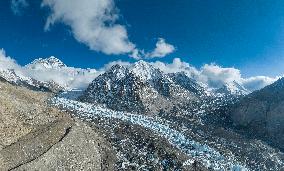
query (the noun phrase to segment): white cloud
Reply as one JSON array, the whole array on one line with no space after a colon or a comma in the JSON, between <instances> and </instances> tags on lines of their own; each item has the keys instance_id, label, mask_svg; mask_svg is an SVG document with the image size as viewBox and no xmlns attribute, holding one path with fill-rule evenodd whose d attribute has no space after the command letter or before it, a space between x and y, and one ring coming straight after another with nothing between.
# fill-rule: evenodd
<instances>
[{"instance_id":1,"label":"white cloud","mask_svg":"<svg viewBox=\"0 0 284 171\"><path fill-rule=\"evenodd\" d=\"M43 67L39 69L32 69L25 67L23 67L24 72L26 76L31 77L37 80L42 81L53 81L62 86L73 88L83 89L85 88L97 77L98 73L95 69L91 70L76 68L71 67L55 68L45 68Z\"/></svg>"},{"instance_id":2,"label":"white cloud","mask_svg":"<svg viewBox=\"0 0 284 171\"><path fill-rule=\"evenodd\" d=\"M113 0L42 0L42 7L49 7L51 11L49 16L46 21L45 30L49 30L52 25L59 22L63 23L69 26L76 40L87 45L91 50L98 51L102 52L106 54L112 54L116 55L121 54L127 54L131 57L137 59L141 59L145 57L149 58L160 57L164 57L171 53L175 50L174 46L165 42L165 39L159 38L155 48L152 52L146 53L142 50L136 48L136 45L129 40L128 35L126 28L122 25L117 23L119 17L118 11Z\"/></svg>"},{"instance_id":3,"label":"white cloud","mask_svg":"<svg viewBox=\"0 0 284 171\"><path fill-rule=\"evenodd\" d=\"M243 79L242 82L243 86L247 88L247 89L251 91L258 90L266 86L271 84L276 81L276 80L280 78L281 77L275 77L273 78L265 76L254 76L256 77L252 77L245 79Z\"/></svg>"},{"instance_id":4,"label":"white cloud","mask_svg":"<svg viewBox=\"0 0 284 171\"><path fill-rule=\"evenodd\" d=\"M15 60L8 56L7 57L5 52L4 49L0 49L0 69L16 69L14 68L18 69L20 67L16 62Z\"/></svg>"},{"instance_id":5,"label":"white cloud","mask_svg":"<svg viewBox=\"0 0 284 171\"><path fill-rule=\"evenodd\" d=\"M194 67L192 66L188 63L181 61L181 59L179 58L174 58L172 63L166 63L158 61L150 63L155 67L158 68L164 72L167 73L184 72L186 72L191 78L195 78L197 74L198 75L199 75L199 71Z\"/></svg>"},{"instance_id":6,"label":"white cloud","mask_svg":"<svg viewBox=\"0 0 284 171\"><path fill-rule=\"evenodd\" d=\"M168 43L166 43L165 39L161 38L160 37L156 44L156 47L152 52L145 54L146 57L151 58L160 57L160 58L164 57L169 54L175 51L175 47L172 45Z\"/></svg>"},{"instance_id":7,"label":"white cloud","mask_svg":"<svg viewBox=\"0 0 284 171\"><path fill-rule=\"evenodd\" d=\"M14 70L16 74L20 76L31 77L40 81L53 81L62 86L67 86L71 88L79 88L83 89L87 87L92 80L100 73L94 69L84 69L69 67L57 68L53 68L37 67L34 69L25 66L21 66L17 64L15 60L5 54L5 51L2 49L0 49L0 70L5 70L10 69Z\"/></svg>"},{"instance_id":8,"label":"white cloud","mask_svg":"<svg viewBox=\"0 0 284 171\"><path fill-rule=\"evenodd\" d=\"M279 77L258 76L250 77L246 78L242 77L241 72L239 69L233 68L224 68L214 64L205 64L201 69L201 77L206 80L208 80L206 82L210 85L214 87L219 87L223 85L224 84L231 84L235 81L236 82L248 90L252 92L253 91L258 90L276 81Z\"/></svg>"},{"instance_id":9,"label":"white cloud","mask_svg":"<svg viewBox=\"0 0 284 171\"><path fill-rule=\"evenodd\" d=\"M146 56L145 55L145 54L144 50L134 49L130 55L129 56L137 60L141 59Z\"/></svg>"},{"instance_id":10,"label":"white cloud","mask_svg":"<svg viewBox=\"0 0 284 171\"><path fill-rule=\"evenodd\" d=\"M138 49L135 44L129 40L129 37L125 26L117 23L119 16L118 10L115 5L114 0L42 0L42 6L51 9L44 28L46 31L50 30L51 26L57 23L62 23L69 26L74 37L77 41L86 45L92 50L101 52L110 55L128 54L131 58L137 59L163 57L175 51L175 47L172 45L166 42L164 38L159 38L153 51L145 53L143 49ZM11 8L14 14L21 15L23 9L29 6L27 0L11 0Z\"/></svg>"},{"instance_id":11,"label":"white cloud","mask_svg":"<svg viewBox=\"0 0 284 171\"><path fill-rule=\"evenodd\" d=\"M89 48L93 50L102 52L106 54L119 54L132 53L135 49L135 45L129 41L127 31L124 25L116 24L118 18L118 14L113 0L43 0L42 6L46 6L51 9L51 13L48 18L46 24L45 28L46 30L50 29L50 26L58 22L61 22L71 27L74 37L80 42L86 44Z\"/></svg>"},{"instance_id":12,"label":"white cloud","mask_svg":"<svg viewBox=\"0 0 284 171\"><path fill-rule=\"evenodd\" d=\"M246 88L247 90L252 91L260 89L272 83L281 77L274 77L260 76L250 77L246 78L242 77L240 70L233 68L226 68L219 66L215 64L206 64L199 69L192 66L189 63L181 61L181 58L176 58L170 63L166 63L158 61L150 63L155 67L160 69L166 73L184 72L190 77L205 85L207 85L212 88L218 88L225 84L231 84L235 81ZM35 67L35 69L18 65L16 61L12 58L6 55L4 49L0 50L0 69L14 69L17 74L34 78L41 81L50 81L52 80L61 85L66 86L66 85L72 88L86 88L92 81L95 78L100 74L105 72L107 70L112 66L116 64L127 66L132 64L128 62L118 61L114 61L107 64L103 67L99 69L84 69L69 67L57 68L53 68Z\"/></svg>"},{"instance_id":13,"label":"white cloud","mask_svg":"<svg viewBox=\"0 0 284 171\"><path fill-rule=\"evenodd\" d=\"M128 66L132 64L129 62L127 62L119 60L117 61L113 61L108 63L104 65L105 66L99 69L100 73L102 73L109 69L113 66L115 65Z\"/></svg>"},{"instance_id":14,"label":"white cloud","mask_svg":"<svg viewBox=\"0 0 284 171\"><path fill-rule=\"evenodd\" d=\"M135 44L129 40L129 37L125 26L117 23L119 16L118 9L116 8L114 0L46 0L42 0L42 7L46 7L50 9L49 15L46 21L44 29L47 31L56 23L62 23L69 26L74 37L77 41L86 45L92 50L101 52L110 55L128 54L131 58L138 59L160 57L164 57L172 52L176 49L173 45L166 43L165 39L161 38L158 39L155 49L151 52L145 53L143 49L138 49ZM11 0L11 9L15 15L21 15L23 10L29 6L27 0Z\"/></svg>"},{"instance_id":15,"label":"white cloud","mask_svg":"<svg viewBox=\"0 0 284 171\"><path fill-rule=\"evenodd\" d=\"M198 69L192 66L188 63L182 61L178 58L175 58L172 63L165 63L157 61L151 64L167 73L184 72L190 77L205 85L207 85L212 88L219 88L225 84L233 84L234 81L243 86L249 91L253 91L258 90L276 81L279 77L256 76L254 77L243 78L239 69L233 68L224 68L215 64L205 64L202 68Z\"/></svg>"},{"instance_id":16,"label":"white cloud","mask_svg":"<svg viewBox=\"0 0 284 171\"><path fill-rule=\"evenodd\" d=\"M28 2L25 0L11 0L11 8L12 12L16 15L21 15L23 10L29 6Z\"/></svg>"},{"instance_id":17,"label":"white cloud","mask_svg":"<svg viewBox=\"0 0 284 171\"><path fill-rule=\"evenodd\" d=\"M240 82L241 78L240 70L233 68L224 68L214 64L206 64L201 68L200 73L200 74L210 86L215 87L220 87L225 84L232 83L233 81Z\"/></svg>"}]
</instances>

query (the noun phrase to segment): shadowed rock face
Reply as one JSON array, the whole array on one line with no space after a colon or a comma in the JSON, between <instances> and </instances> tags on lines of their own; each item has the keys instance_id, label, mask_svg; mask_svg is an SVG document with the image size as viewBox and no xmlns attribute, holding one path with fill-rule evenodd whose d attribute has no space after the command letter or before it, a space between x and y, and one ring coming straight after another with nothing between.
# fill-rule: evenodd
<instances>
[{"instance_id":1,"label":"shadowed rock face","mask_svg":"<svg viewBox=\"0 0 284 171\"><path fill-rule=\"evenodd\" d=\"M284 149L284 88L284 77L273 84L266 87L258 91L254 92L240 100L240 102L236 104L232 110L231 117L234 123L238 126L246 130L253 135L257 135L259 137L265 138L269 142L273 144L282 149Z\"/></svg>"}]
</instances>

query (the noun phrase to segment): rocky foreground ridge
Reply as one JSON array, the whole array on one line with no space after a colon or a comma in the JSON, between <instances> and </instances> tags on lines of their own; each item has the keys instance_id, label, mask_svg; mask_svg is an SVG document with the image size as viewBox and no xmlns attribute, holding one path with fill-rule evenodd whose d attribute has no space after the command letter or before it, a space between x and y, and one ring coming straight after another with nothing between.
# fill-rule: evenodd
<instances>
[{"instance_id":1,"label":"rocky foreground ridge","mask_svg":"<svg viewBox=\"0 0 284 171\"><path fill-rule=\"evenodd\" d=\"M53 94L49 93L30 90L24 87L19 87L0 81L0 131L0 170L59 170L113 170L114 164L112 149L109 144L100 134L100 133L81 121L75 120L67 113L47 105L46 100Z\"/></svg>"}]
</instances>

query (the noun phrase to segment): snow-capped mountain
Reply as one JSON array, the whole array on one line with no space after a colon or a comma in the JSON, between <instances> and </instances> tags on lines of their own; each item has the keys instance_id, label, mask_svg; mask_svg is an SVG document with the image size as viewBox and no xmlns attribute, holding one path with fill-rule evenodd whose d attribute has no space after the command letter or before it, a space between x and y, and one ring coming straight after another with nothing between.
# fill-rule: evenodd
<instances>
[{"instance_id":1,"label":"snow-capped mountain","mask_svg":"<svg viewBox=\"0 0 284 171\"><path fill-rule=\"evenodd\" d=\"M95 69L83 69L79 68L69 67L66 65L60 60L53 56L51 56L51 57L43 59L43 58L36 59L32 62L24 67L24 69L29 77L31 77L38 80L46 82L47 81L53 81L55 82L66 89L82 89L86 88L91 81L97 76L97 70Z\"/></svg>"},{"instance_id":2,"label":"snow-capped mountain","mask_svg":"<svg viewBox=\"0 0 284 171\"><path fill-rule=\"evenodd\" d=\"M102 104L112 109L117 110L132 112L157 114L162 111L169 111L176 107L181 108L186 108L186 110L194 109L197 110L200 106L204 107L204 103L213 105L205 108L218 108L219 105L223 106L230 102L230 104L240 97L246 94L248 92L236 82L230 85L224 85L223 88L217 89L212 89L200 83L186 75L186 73L181 72L166 74L159 69L144 61L139 61L129 66L116 65L112 66L109 70L95 78L84 93L79 99L86 102Z\"/></svg>"},{"instance_id":3,"label":"snow-capped mountain","mask_svg":"<svg viewBox=\"0 0 284 171\"><path fill-rule=\"evenodd\" d=\"M104 104L109 107L118 110L122 110L141 113L156 113L163 109L164 110L170 110L176 103L181 104L191 102L197 102L200 98L195 94L196 92L188 90L177 84L171 79L169 75L163 73L162 71L143 61L139 61L134 64L129 66L115 65L103 74L97 77L89 86L85 92L80 98L83 101Z\"/></svg>"},{"instance_id":4,"label":"snow-capped mountain","mask_svg":"<svg viewBox=\"0 0 284 171\"><path fill-rule=\"evenodd\" d=\"M85 85L89 84L95 77L96 70L88 69L82 69L78 68L68 67L61 61L53 56L44 59L42 58L36 59L32 62L23 67L20 66L15 69L1 69L0 76L3 80L15 85L25 86L31 89L41 90L48 91L56 92L76 88L81 88Z\"/></svg>"},{"instance_id":5,"label":"snow-capped mountain","mask_svg":"<svg viewBox=\"0 0 284 171\"><path fill-rule=\"evenodd\" d=\"M194 93L199 96L203 96L208 95L208 92L205 87L198 83L193 79L187 76L185 72L179 72L175 73L172 73L168 74L168 75L175 84L179 85L185 89L189 91Z\"/></svg>"},{"instance_id":6,"label":"snow-capped mountain","mask_svg":"<svg viewBox=\"0 0 284 171\"><path fill-rule=\"evenodd\" d=\"M53 56L52 56L48 58L42 58L36 59L32 62L30 64L26 65L27 68L34 69L43 69L41 68L49 69L53 69L67 67L62 61L57 58Z\"/></svg>"},{"instance_id":7,"label":"snow-capped mountain","mask_svg":"<svg viewBox=\"0 0 284 171\"><path fill-rule=\"evenodd\" d=\"M104 73L95 78L84 93L77 99L71 96L71 99L66 99L66 94L56 97L51 100L51 104L58 106L65 110L69 110L82 119L92 122L99 118L98 122L101 122L105 117L108 120L121 120L131 125L131 130L135 124L149 129L157 133L157 136L164 135L176 147L191 153L187 156L193 156L193 161L199 161L210 170L246 170L248 164L250 169L255 170L263 170L263 168L271 167L276 170L282 167L283 163L276 162L282 155L255 141L251 141L238 135L232 129L227 129L230 123L225 116L228 114L230 105L237 103L247 93L244 88L235 82L231 85L227 84L222 87L224 89L213 89L203 85L193 79L182 72L167 74L149 64L143 60L131 65L114 65ZM209 144L217 152L212 155L209 149L195 144ZM129 161L133 159L127 152L123 160ZM220 164L225 158L230 159L223 164ZM270 159L272 153L276 154L274 158ZM157 123L155 119L160 120L161 124ZM178 133L171 136L172 131ZM187 138L192 139L187 144ZM247 159L252 157L256 159L250 160ZM218 158L214 158L215 154L217 154ZM163 127L168 124L170 127ZM190 142L194 144L192 148ZM219 154L224 154L222 158ZM116 140L116 134L113 134ZM124 140L120 141L124 144ZM112 122L111 125L116 124Z\"/></svg>"},{"instance_id":8,"label":"snow-capped mountain","mask_svg":"<svg viewBox=\"0 0 284 171\"><path fill-rule=\"evenodd\" d=\"M240 84L238 82L234 81L230 83L226 83L220 88L218 88L214 90L216 94L217 93L223 94L227 95L230 94L238 96L243 96L249 94L250 92Z\"/></svg>"}]
</instances>

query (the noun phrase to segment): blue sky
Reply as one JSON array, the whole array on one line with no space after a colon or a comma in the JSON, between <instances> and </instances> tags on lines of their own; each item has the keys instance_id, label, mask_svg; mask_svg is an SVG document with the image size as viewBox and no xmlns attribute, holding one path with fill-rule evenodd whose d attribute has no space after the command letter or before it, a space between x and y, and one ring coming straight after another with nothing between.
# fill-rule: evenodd
<instances>
[{"instance_id":1,"label":"blue sky","mask_svg":"<svg viewBox=\"0 0 284 171\"><path fill-rule=\"evenodd\" d=\"M188 62L197 67L213 62L225 67L235 67L240 69L243 75L247 76L262 75L272 76L283 75L284 71L284 1L280 0L266 1L268 0L240 0L236 1L220 0L215 1L193 0L115 0L115 12L120 17L114 22L126 28L129 41L135 44L137 49L144 49L146 53L152 51L159 38L163 38L169 44L175 46L175 51L162 58L146 59L152 61L158 60L166 62L171 62L175 57L179 57L184 61ZM38 57L47 57L53 55L63 60L67 65L85 68L98 68L109 62L115 60L136 61L127 54L110 55L96 50L90 50L88 44L80 42L75 38L72 28L63 22L56 22L50 26L48 31L44 30L47 19L51 12L49 7L40 7L42 0L26 0L28 5L19 9L18 13L12 12L10 0L4 0L0 2L0 48L5 49L6 53L14 58L21 64L25 64Z\"/></svg>"}]
</instances>

